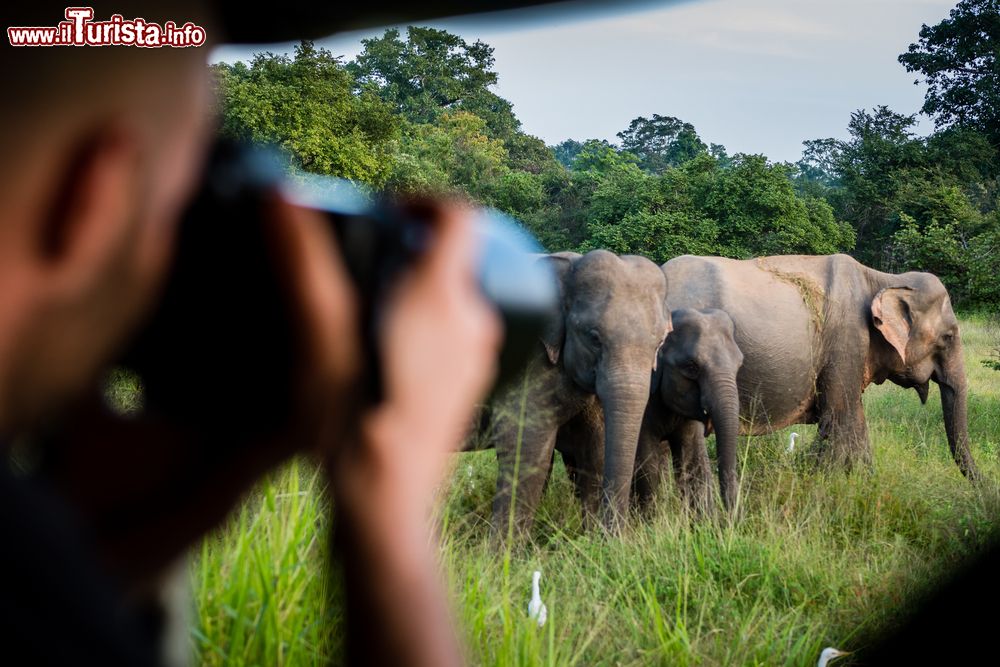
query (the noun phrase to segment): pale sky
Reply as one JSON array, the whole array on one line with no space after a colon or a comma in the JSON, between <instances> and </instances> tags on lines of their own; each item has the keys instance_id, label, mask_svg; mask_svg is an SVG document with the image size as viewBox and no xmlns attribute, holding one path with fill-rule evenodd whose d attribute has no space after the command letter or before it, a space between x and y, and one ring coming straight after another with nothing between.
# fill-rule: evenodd
<instances>
[{"instance_id":1,"label":"pale sky","mask_svg":"<svg viewBox=\"0 0 1000 667\"><path fill-rule=\"evenodd\" d=\"M914 113L921 107L924 91L895 59L916 39L922 23L935 24L945 17L958 0L695 0L675 2L645 2L627 11L613 8L595 12L558 12L517 21L472 17L425 23L462 35L469 42L480 39L493 46L499 80L495 92L511 101L525 131L553 144L568 138L617 140L616 133L626 128L631 119L656 113L693 123L705 143L723 143L730 152L763 153L775 161L799 159L803 139L844 136L851 111L886 104L897 112ZM348 61L359 53L361 38L382 34L380 29L337 35L317 42ZM245 60L259 48L220 47L212 60ZM289 52L291 45L271 45L265 50ZM921 129L929 132L933 125L924 119Z\"/></svg>"}]
</instances>

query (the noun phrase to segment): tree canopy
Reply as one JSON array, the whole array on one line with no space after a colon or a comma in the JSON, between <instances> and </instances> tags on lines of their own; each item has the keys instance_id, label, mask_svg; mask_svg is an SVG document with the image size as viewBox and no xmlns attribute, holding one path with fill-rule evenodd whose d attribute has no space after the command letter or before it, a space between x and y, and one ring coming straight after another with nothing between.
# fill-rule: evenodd
<instances>
[{"instance_id":1,"label":"tree canopy","mask_svg":"<svg viewBox=\"0 0 1000 667\"><path fill-rule=\"evenodd\" d=\"M933 26L924 25L920 31L918 41L910 45L906 53L900 55L899 60L908 71L921 73L928 88L922 112L934 118L939 127L961 126L975 129L985 134L995 147L1000 147L1000 26L1000 0L962 0L951 11L948 18Z\"/></svg>"},{"instance_id":2,"label":"tree canopy","mask_svg":"<svg viewBox=\"0 0 1000 667\"><path fill-rule=\"evenodd\" d=\"M405 194L454 193L508 212L534 233L549 251L603 248L622 253L641 253L660 263L684 253L747 257L770 254L850 252L867 265L886 270L929 270L944 280L957 304L998 306L1000 299L996 268L1000 263L1000 215L997 211L998 138L997 106L997 1L963 0L940 25L925 27L900 62L925 76L929 88L922 112L935 118L937 130L925 138L916 133L917 116L881 106L857 110L847 120L847 139L821 138L804 141L802 158L794 164L776 164L762 155L730 154L722 144L704 142L692 124L670 115L637 116L617 136L619 144L602 139L568 139L552 147L524 132L510 102L497 95L492 46L433 28L388 29L379 37L363 40L361 54L347 64L310 42L302 42L291 56L260 53L250 63L213 65L222 105L222 131L229 136L281 146L298 169L344 177Z\"/></svg>"},{"instance_id":3,"label":"tree canopy","mask_svg":"<svg viewBox=\"0 0 1000 667\"><path fill-rule=\"evenodd\" d=\"M674 117L665 117L654 113L651 119L640 117L633 119L627 129L617 134L622 143L622 148L638 157L641 165L645 170L655 173L662 173L666 168L678 166L707 151L708 147L702 141L692 125Z\"/></svg>"}]
</instances>

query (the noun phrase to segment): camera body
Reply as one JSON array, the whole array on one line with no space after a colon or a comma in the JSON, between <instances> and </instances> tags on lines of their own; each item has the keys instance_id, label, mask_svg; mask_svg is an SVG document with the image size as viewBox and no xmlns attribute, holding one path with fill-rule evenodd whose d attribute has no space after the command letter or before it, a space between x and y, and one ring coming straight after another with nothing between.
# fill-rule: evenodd
<instances>
[{"instance_id":1,"label":"camera body","mask_svg":"<svg viewBox=\"0 0 1000 667\"><path fill-rule=\"evenodd\" d=\"M294 408L294 373L298 366L294 315L268 242L264 213L275 196L320 211L329 219L346 266L359 295L364 366L363 384L358 395L361 405L380 402L382 372L376 339L383 302L401 274L435 242L429 207L370 196L348 181L305 174L290 174L273 152L220 141L208 161L202 186L183 216L173 265L160 302L120 362L142 378L146 408L180 421L223 430L226 434L273 432L286 426ZM506 330L500 356L498 385L515 376L526 362L546 321L557 312L557 288L546 263L537 261L538 246L530 236L502 213L478 208L474 223L479 243L477 278L484 297L497 308Z\"/></svg>"}]
</instances>

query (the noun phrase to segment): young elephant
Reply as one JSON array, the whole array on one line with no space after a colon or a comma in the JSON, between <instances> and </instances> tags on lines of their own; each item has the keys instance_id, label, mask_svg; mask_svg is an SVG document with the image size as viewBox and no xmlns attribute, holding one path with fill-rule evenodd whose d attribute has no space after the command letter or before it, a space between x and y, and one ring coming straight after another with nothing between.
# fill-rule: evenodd
<instances>
[{"instance_id":1,"label":"young elephant","mask_svg":"<svg viewBox=\"0 0 1000 667\"><path fill-rule=\"evenodd\" d=\"M648 259L636 256L620 256L599 249L582 256L566 252L539 260L551 262L560 282L562 307L542 336L537 355L526 372L522 383L515 383L492 409L492 434L500 466L493 509L493 524L500 534L506 534L511 517L520 532L529 529L550 468L554 449L562 452L587 513L602 505L604 524L613 527L628 508L640 428L649 396L650 378L659 348L670 329L670 313L666 306L666 283L662 271Z\"/></svg>"},{"instance_id":2,"label":"young elephant","mask_svg":"<svg viewBox=\"0 0 1000 667\"><path fill-rule=\"evenodd\" d=\"M914 390L926 402L929 380L939 384L946 433L954 460L965 477L975 480L979 474L969 449L966 406L967 386L959 327L947 291L939 279L927 273L890 274L876 271L845 255L824 256L777 256L747 260L686 256L675 258L662 266L668 281L668 302L675 307L723 309L736 325L735 339L745 358L738 380L744 432L765 433L793 424L818 423L822 460L849 467L855 462L870 463L871 451L861 397L868 384L889 381Z\"/></svg>"},{"instance_id":3,"label":"young elephant","mask_svg":"<svg viewBox=\"0 0 1000 667\"><path fill-rule=\"evenodd\" d=\"M672 311L673 330L661 348L654 377L652 394L645 414L637 458L635 487L636 499L641 506L650 500L659 481L662 441L669 443L675 476L679 488L697 508L707 504L707 458L704 454L704 438L711 425L716 431L719 481L722 499L727 510L734 510L738 489L736 465L740 406L737 388L737 375L743 363L743 355L736 343L734 323L725 312L715 309L698 310L683 308Z\"/></svg>"}]
</instances>

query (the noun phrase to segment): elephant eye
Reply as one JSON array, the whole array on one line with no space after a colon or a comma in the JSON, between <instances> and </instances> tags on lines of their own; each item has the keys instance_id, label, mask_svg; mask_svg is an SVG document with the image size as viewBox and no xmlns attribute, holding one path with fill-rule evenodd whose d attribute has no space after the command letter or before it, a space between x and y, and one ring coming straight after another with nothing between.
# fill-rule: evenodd
<instances>
[{"instance_id":1,"label":"elephant eye","mask_svg":"<svg viewBox=\"0 0 1000 667\"><path fill-rule=\"evenodd\" d=\"M693 360L689 360L681 365L680 369L683 375L691 379L697 378L699 374L699 366L697 362Z\"/></svg>"},{"instance_id":2,"label":"elephant eye","mask_svg":"<svg viewBox=\"0 0 1000 667\"><path fill-rule=\"evenodd\" d=\"M589 330L588 329L587 334L589 338L593 343L598 345L601 343L601 339L600 334L596 328L593 328Z\"/></svg>"}]
</instances>

